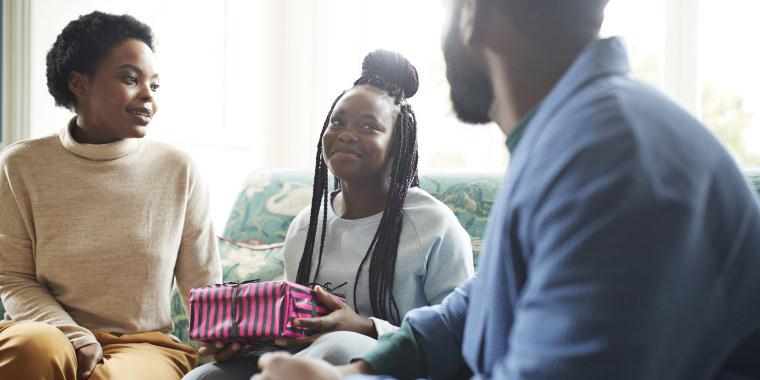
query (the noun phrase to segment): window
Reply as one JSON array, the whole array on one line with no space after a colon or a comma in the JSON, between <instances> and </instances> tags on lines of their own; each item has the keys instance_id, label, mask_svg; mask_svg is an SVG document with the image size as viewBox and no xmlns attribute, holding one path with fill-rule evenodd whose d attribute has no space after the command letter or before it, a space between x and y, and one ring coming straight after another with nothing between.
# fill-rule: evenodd
<instances>
[{"instance_id":1,"label":"window","mask_svg":"<svg viewBox=\"0 0 760 380\"><path fill-rule=\"evenodd\" d=\"M2 67L4 62L3 57L3 40L4 42L3 35L3 0L0 0L0 67ZM4 129L0 128L0 147L2 147L3 141L3 130ZM0 89L4 88L3 83L3 79L0 75ZM1 106L0 109L0 120L3 120L3 115L2 117L3 111ZM0 90L0 104L2 104L3 93Z\"/></svg>"},{"instance_id":2,"label":"window","mask_svg":"<svg viewBox=\"0 0 760 380\"><path fill-rule=\"evenodd\" d=\"M505 169L508 159L502 134L496 126L469 126L458 121L451 110L439 37L444 13L440 3L423 0L281 0L259 1L234 0L200 1L135 0L128 2L112 0L80 0L76 2L36 0L29 5L29 80L28 136L38 137L58 131L72 115L68 111L55 107L45 85L45 54L66 22L95 9L115 13L129 13L152 26L157 38L157 54L161 67L161 109L151 127L150 138L181 145L197 158L211 187L215 224L221 230L244 176L254 169L282 167L313 167L318 135L331 102L358 77L362 57L369 51L380 47L401 52L414 63L420 74L421 89L410 101L419 119L420 170L444 168L488 171ZM627 40L635 75L664 90L701 119L720 137L741 165L760 165L760 92L760 56L751 37L760 35L760 24L751 19L760 12L760 3L752 0L610 0L602 35L622 34Z\"/></svg>"},{"instance_id":3,"label":"window","mask_svg":"<svg viewBox=\"0 0 760 380\"><path fill-rule=\"evenodd\" d=\"M319 133L332 101L358 77L363 56L372 49L382 48L399 51L412 61L420 73L421 89L410 101L417 115L421 170L455 166L462 170L503 170L507 161L504 138L496 126L474 127L460 123L450 109L440 39L443 10L439 3L403 0L361 1L350 0L204 1L185 1L137 0L127 3L110 0L85 0L73 3L53 0L38 0L31 3L31 86L30 137L37 137L57 132L72 115L67 111L54 106L45 84L45 55L59 32L70 20L96 9L113 13L129 13L152 26L157 39L157 54L161 68L160 111L151 126L149 138L179 144L195 156L211 186L215 225L221 230L244 176L253 169L280 167L313 167Z\"/></svg>"},{"instance_id":4,"label":"window","mask_svg":"<svg viewBox=\"0 0 760 380\"><path fill-rule=\"evenodd\" d=\"M699 55L701 92L701 118L720 138L741 165L760 165L760 103L760 52L757 48L757 36L760 36L760 24L756 19L760 11L760 2L748 0L699 0Z\"/></svg>"},{"instance_id":5,"label":"window","mask_svg":"<svg viewBox=\"0 0 760 380\"><path fill-rule=\"evenodd\" d=\"M728 149L740 165L760 165L760 118L754 116L760 112L760 70L760 50L753 48L755 36L760 35L760 25L754 19L760 9L760 2L749 0L666 0L612 0L607 6L602 35L620 34L627 40L634 75L662 89L706 124Z\"/></svg>"},{"instance_id":6,"label":"window","mask_svg":"<svg viewBox=\"0 0 760 380\"><path fill-rule=\"evenodd\" d=\"M505 137L495 124L484 126L467 125L457 119L451 108L449 97L449 86L445 76L445 64L440 44L444 12L443 8L438 2L400 0L366 1L345 0L331 3L329 48L331 57L341 57L328 66L330 82L330 101L358 77L362 58L367 52L380 48L397 51L409 59L417 68L420 79L420 90L409 100L418 118L418 136L420 159L420 170L433 170L443 168L455 168L461 170L500 171L505 168L508 160L505 144ZM346 46L354 47L347 51ZM323 114L328 110L325 106Z\"/></svg>"}]
</instances>

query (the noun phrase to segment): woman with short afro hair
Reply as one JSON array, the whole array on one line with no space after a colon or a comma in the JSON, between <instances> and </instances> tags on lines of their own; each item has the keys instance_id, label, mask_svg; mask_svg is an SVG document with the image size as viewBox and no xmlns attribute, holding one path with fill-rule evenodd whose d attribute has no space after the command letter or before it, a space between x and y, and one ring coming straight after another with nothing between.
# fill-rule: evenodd
<instances>
[{"instance_id":1,"label":"woman with short afro hair","mask_svg":"<svg viewBox=\"0 0 760 380\"><path fill-rule=\"evenodd\" d=\"M0 330L0 379L179 379L197 364L196 351L172 336L171 293L175 282L187 310L189 289L221 282L221 271L215 237L209 211L208 192L195 163L188 154L169 145L143 139L158 108L159 78L150 27L130 16L93 12L68 23L47 54L47 84L56 104L77 114L56 135L13 143L0 153L0 272L0 295L7 312Z\"/></svg>"}]
</instances>

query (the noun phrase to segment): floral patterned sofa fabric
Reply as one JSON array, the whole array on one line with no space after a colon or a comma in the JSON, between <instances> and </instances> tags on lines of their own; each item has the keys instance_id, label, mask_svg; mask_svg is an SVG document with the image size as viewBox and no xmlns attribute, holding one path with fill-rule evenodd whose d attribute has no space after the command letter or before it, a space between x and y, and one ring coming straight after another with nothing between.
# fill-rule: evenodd
<instances>
[{"instance_id":1,"label":"floral patterned sofa fabric","mask_svg":"<svg viewBox=\"0 0 760 380\"><path fill-rule=\"evenodd\" d=\"M253 279L268 281L282 279L284 268L281 248L290 223L299 212L311 203L313 178L313 169L279 169L255 171L247 176L235 202L219 242L224 281L240 282ZM473 247L474 262L477 269L477 259L482 247L482 240L489 212L500 186L503 173L471 173L428 172L420 174L420 187L447 205L455 214L462 225L470 235ZM175 290L172 309L176 335L186 343L190 343L186 336L187 330L187 319ZM748 168L743 170L750 184L760 193L760 168ZM334 185L330 176L330 189Z\"/></svg>"},{"instance_id":2,"label":"floral patterned sofa fabric","mask_svg":"<svg viewBox=\"0 0 760 380\"><path fill-rule=\"evenodd\" d=\"M222 237L231 241L252 245L283 242L289 225L295 216L311 203L313 178L313 171L301 169L279 170L257 171L247 177L232 209L223 233ZM454 174L441 172L423 174L420 178L420 187L450 207L471 237L476 254L480 251L483 233L490 208L497 194L502 177L502 173L468 173Z\"/></svg>"},{"instance_id":3,"label":"floral patterned sofa fabric","mask_svg":"<svg viewBox=\"0 0 760 380\"><path fill-rule=\"evenodd\" d=\"M314 170L303 169L257 170L246 177L219 240L219 248L224 281L240 282L253 279L268 281L282 279L284 268L282 254L282 245L290 223L298 213L311 203ZM500 186L502 173L470 173L454 174L441 172L423 174L420 178L420 187L450 207L471 237L475 263L482 246L482 239L489 211ZM176 335L185 343L190 344L187 335L188 318L184 313L179 296L175 291L173 295L172 312ZM329 187L333 186L331 177Z\"/></svg>"},{"instance_id":4,"label":"floral patterned sofa fabric","mask_svg":"<svg viewBox=\"0 0 760 380\"><path fill-rule=\"evenodd\" d=\"M760 167L753 167L749 168L746 168L743 170L745 175L750 183L757 191L760 197Z\"/></svg>"},{"instance_id":5,"label":"floral patterned sofa fabric","mask_svg":"<svg viewBox=\"0 0 760 380\"><path fill-rule=\"evenodd\" d=\"M267 244L283 242L289 225L295 216L311 202L313 178L313 172L305 170L269 170L254 172L247 176L234 204L223 232L222 237L231 241L249 244Z\"/></svg>"},{"instance_id":6,"label":"floral patterned sofa fabric","mask_svg":"<svg viewBox=\"0 0 760 380\"><path fill-rule=\"evenodd\" d=\"M313 170L305 169L258 170L247 176L232 209L219 241L219 248L224 281L240 282L253 279L268 281L282 279L283 273L282 245L289 225L297 213L310 204L312 194ZM463 173L427 172L420 175L420 187L447 205L455 214L462 225L469 233L472 240L475 264L482 246L482 239L490 208L497 195L503 173ZM172 300L172 314L175 325L175 335L187 344L193 344L187 337L187 319L179 297L175 289ZM743 168L746 178L760 196L760 167ZM5 313L1 302L0 313Z\"/></svg>"}]
</instances>

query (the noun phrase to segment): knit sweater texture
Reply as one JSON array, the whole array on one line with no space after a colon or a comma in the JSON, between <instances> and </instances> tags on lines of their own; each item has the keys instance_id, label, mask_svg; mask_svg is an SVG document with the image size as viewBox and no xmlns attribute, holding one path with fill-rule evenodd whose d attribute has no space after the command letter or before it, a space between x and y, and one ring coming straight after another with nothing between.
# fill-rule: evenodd
<instances>
[{"instance_id":1,"label":"knit sweater texture","mask_svg":"<svg viewBox=\"0 0 760 380\"><path fill-rule=\"evenodd\" d=\"M425 191L417 187L411 187L408 192L404 207L402 226L395 267L393 294L402 318L409 310L422 306L438 304L453 290L474 274L472 247L469 235L449 208ZM348 283L337 292L346 295L346 304L354 308L353 292L357 271L380 223L382 212L368 217L352 220L337 217L329 201L327 209L327 226L319 277L314 279L319 253L320 238L322 233L321 214L317 230L310 279L320 283L330 282L333 286ZM294 218L289 228L283 250L286 280L295 280L304 248L309 223L310 205ZM359 315L372 318L378 336L398 329L388 321L380 319L372 311L369 293L369 261L362 268L357 288L356 311ZM389 316L392 311L386 310Z\"/></svg>"},{"instance_id":2,"label":"knit sweater texture","mask_svg":"<svg viewBox=\"0 0 760 380\"><path fill-rule=\"evenodd\" d=\"M46 322L57 327L69 338L75 349L97 342L88 329L95 329L114 334L130 334L151 331L172 333L171 294L175 281L187 311L189 289L221 282L221 268L209 208L208 190L192 158L186 153L168 144L133 138L98 145L77 143L70 135L71 124L57 135L14 143L0 153L0 294L6 310L5 320Z\"/></svg>"}]
</instances>

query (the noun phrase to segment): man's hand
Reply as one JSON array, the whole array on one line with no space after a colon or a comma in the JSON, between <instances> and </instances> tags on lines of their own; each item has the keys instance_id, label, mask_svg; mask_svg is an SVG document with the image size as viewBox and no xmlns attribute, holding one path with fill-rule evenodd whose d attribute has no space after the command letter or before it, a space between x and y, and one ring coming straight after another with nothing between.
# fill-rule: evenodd
<instances>
[{"instance_id":1,"label":"man's hand","mask_svg":"<svg viewBox=\"0 0 760 380\"><path fill-rule=\"evenodd\" d=\"M295 358L288 354L281 352L263 354L259 359L258 364L261 373L254 375L250 380L267 380L282 379L297 380L301 379L310 380L336 380L341 379L342 375L339 369L322 360Z\"/></svg>"},{"instance_id":2,"label":"man's hand","mask_svg":"<svg viewBox=\"0 0 760 380\"><path fill-rule=\"evenodd\" d=\"M198 350L199 356L206 357L212 355L215 361L224 361L241 357L245 355L250 349L250 347L246 345L244 346L237 342L225 345L223 341L217 341L212 343L203 343Z\"/></svg>"},{"instance_id":3,"label":"man's hand","mask_svg":"<svg viewBox=\"0 0 760 380\"><path fill-rule=\"evenodd\" d=\"M99 343L93 343L76 349L77 363L77 378L86 380L90 378L96 365L97 364L102 361L103 355L102 349Z\"/></svg>"}]
</instances>

